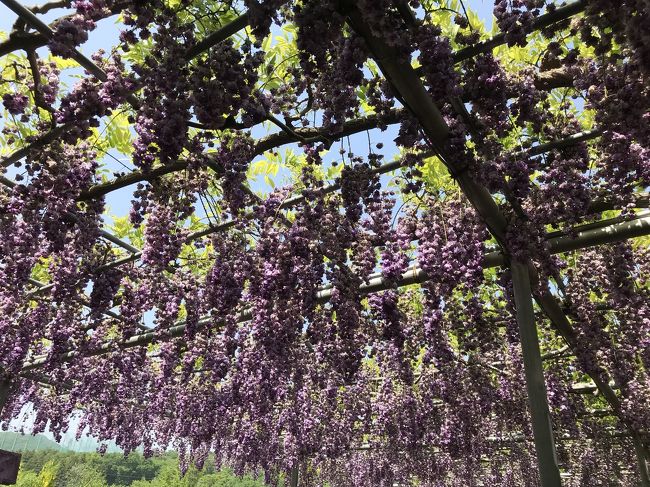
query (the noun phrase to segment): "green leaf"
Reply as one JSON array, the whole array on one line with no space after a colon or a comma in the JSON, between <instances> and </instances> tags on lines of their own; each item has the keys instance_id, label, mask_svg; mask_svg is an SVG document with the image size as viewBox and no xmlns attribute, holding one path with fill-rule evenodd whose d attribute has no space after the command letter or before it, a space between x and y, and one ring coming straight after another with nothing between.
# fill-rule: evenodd
<instances>
[{"instance_id":1,"label":"green leaf","mask_svg":"<svg viewBox=\"0 0 650 487\"><path fill-rule=\"evenodd\" d=\"M128 215L123 217L113 217L112 232L116 237L121 238L126 238L133 229L133 227L129 220Z\"/></svg>"},{"instance_id":2,"label":"green leaf","mask_svg":"<svg viewBox=\"0 0 650 487\"><path fill-rule=\"evenodd\" d=\"M124 112L120 112L111 119L107 126L105 133L108 147L116 149L123 154L130 155L133 150L130 128L130 124L127 116Z\"/></svg>"},{"instance_id":3,"label":"green leaf","mask_svg":"<svg viewBox=\"0 0 650 487\"><path fill-rule=\"evenodd\" d=\"M264 175L264 180L268 186L269 185L273 190L276 187L274 182L268 175Z\"/></svg>"},{"instance_id":4,"label":"green leaf","mask_svg":"<svg viewBox=\"0 0 650 487\"><path fill-rule=\"evenodd\" d=\"M332 166L328 167L327 172L327 178L329 179L333 179L337 177L341 174L343 168L343 164L337 164L336 166Z\"/></svg>"}]
</instances>

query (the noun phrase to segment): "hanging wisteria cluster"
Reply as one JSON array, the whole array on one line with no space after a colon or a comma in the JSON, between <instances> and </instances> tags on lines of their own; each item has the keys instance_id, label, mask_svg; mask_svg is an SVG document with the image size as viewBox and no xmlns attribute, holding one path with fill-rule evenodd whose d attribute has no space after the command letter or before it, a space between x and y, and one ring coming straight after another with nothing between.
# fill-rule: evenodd
<instances>
[{"instance_id":1,"label":"hanging wisteria cluster","mask_svg":"<svg viewBox=\"0 0 650 487\"><path fill-rule=\"evenodd\" d=\"M641 219L650 179L650 3L640 0L586 0L564 5L542 0L496 0L493 8L499 34L492 38L464 2L437 0L147 0L74 0L61 18L44 29L22 14L11 35L0 41L3 175L0 195L0 418L5 426L32 405L35 434L48 428L57 436L71 428L116 443L128 453L142 446L147 456L173 446L184 465L202 466L208 455L239 473L257 472L274 486L298 472L301 486L536 486L539 482L510 262L529 267L559 466L569 486L650 485L650 253L647 239L608 238L608 245L586 249L571 245L584 231ZM78 50L102 19L121 14L119 45L93 55L81 80L69 84L64 72L82 58ZM129 217L111 220L120 240L108 234L106 194L130 186ZM262 190L253 183L256 167L278 159L289 182ZM438 118L438 132L420 115L427 105ZM115 169L116 154L129 157L127 171ZM20 14L15 1L1 1Z\"/></svg>"}]
</instances>

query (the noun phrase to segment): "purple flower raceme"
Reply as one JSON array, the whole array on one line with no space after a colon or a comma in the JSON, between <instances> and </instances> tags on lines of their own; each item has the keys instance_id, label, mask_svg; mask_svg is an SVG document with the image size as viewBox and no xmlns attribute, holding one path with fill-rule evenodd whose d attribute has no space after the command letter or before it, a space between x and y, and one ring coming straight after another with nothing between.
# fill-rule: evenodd
<instances>
[{"instance_id":1,"label":"purple flower raceme","mask_svg":"<svg viewBox=\"0 0 650 487\"><path fill-rule=\"evenodd\" d=\"M29 101L28 96L21 94L5 94L2 99L4 107L10 114L15 115L19 115L24 113Z\"/></svg>"}]
</instances>

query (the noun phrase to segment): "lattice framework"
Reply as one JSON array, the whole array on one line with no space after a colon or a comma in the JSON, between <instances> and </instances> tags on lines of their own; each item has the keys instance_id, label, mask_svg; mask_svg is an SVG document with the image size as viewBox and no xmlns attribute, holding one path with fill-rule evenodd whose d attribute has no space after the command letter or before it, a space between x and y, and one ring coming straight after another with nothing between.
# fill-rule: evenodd
<instances>
[{"instance_id":1,"label":"lattice framework","mask_svg":"<svg viewBox=\"0 0 650 487\"><path fill-rule=\"evenodd\" d=\"M539 286L538 270L531 260L518 261L510 259L506 234L508 230L507 220L493 196L465 167L456 165L449 151L448 140L449 128L436 103L429 95L421 80L421 73L402 58L396 49L374 34L353 3L341 2L349 27L365 40L381 72L403 105L381 122L398 123L406 111L418 120L435 154L441 159L460 188L486 225L499 248L483 256L484 268L508 266L511 270L524 362L533 431L542 485L560 485L560 474L557 462L544 382L542 359L549 360L573 350L578 338L560 300L543 284ZM550 253L563 253L650 234L650 216L642 212L581 225L572 230L547 235ZM253 158L291 143L333 142L377 127L380 122L374 114L346 122L335 137L324 128L293 128L277 120L269 120L282 130L256 141ZM163 176L186 170L191 160L180 160L146 170L138 170L91 186L80 195L79 202L96 200L112 192L139 182L156 181ZM592 376L593 386L609 405L607 413L618 417L627 429L621 434L630 436L636 449L642 485L650 485L648 474L648 442L622 415L620 400L606 377ZM14 0L2 0L22 21L37 32L14 35L1 46L0 55L20 48L30 52L46 43L55 33L31 11ZM187 326L182 322L162 330L144 330L126 340L103 343L91 352L68 351L63 356L63 361L71 361L80 356L102 355L112 351L163 342L184 335ZM182 62L189 62L248 26L248 17L245 13L205 38L187 51ZM540 353L536 321L543 318L534 313L533 300L567 345L543 357ZM2 160L3 167L11 166L33 151L46 146L60 137L75 124L65 124L57 127ZM128 265L141 259L143 251L103 230L101 238L126 251L126 255L100 266L97 271ZM535 146L527 150L529 157L598 138L602 133L599 129L575 134L567 138ZM533 29L543 29L581 13L587 2L577 1L535 19ZM488 52L505 43L505 36L501 34L455 53L454 60L460 62ZM573 86L573 78L561 69L541 74L535 83L544 90ZM208 226L187 236L187 243L237 226L237 218ZM104 70L77 51L71 57L90 74L102 82L108 78ZM394 285L377 273L361 286L361 293L368 294L390 289ZM32 378L35 371L47 370L48 356L34 356L25 362L20 374ZM415 264L396 285L403 286L425 282L428 278L425 272ZM52 290L52 285L32 279L33 288L29 293L35 300ZM400 169L403 160L381 164L371 171L375 174L387 174ZM323 197L340 189L340 184L336 182L319 187L310 198ZM284 200L278 208L290 209L305 201L309 196L298 195ZM617 206L605 198L590 205L594 212L601 212ZM332 287L324 286L315 298L324 304L332 297ZM0 406L4 403L11 389L10 377L3 384L0 396ZM648 207L648 194L641 193L636 196L636 208ZM207 165L218 176L225 172L218 162L209 158ZM125 98L134 111L139 108L138 94L134 92ZM252 319L251 309L246 309L236 317L242 322ZM121 319L113 310L104 312L108 319ZM262 202L259 197L246 188L255 205ZM3 184L13 187L17 183L3 176ZM297 468L291 478L292 485L298 485ZM48 379L44 374L37 379L47 385ZM211 317L205 316L198 324L209 323ZM189 122L194 128L205 129L199 123ZM456 107L462 111L464 99ZM539 289L535 294L531 290L531 286Z\"/></svg>"}]
</instances>

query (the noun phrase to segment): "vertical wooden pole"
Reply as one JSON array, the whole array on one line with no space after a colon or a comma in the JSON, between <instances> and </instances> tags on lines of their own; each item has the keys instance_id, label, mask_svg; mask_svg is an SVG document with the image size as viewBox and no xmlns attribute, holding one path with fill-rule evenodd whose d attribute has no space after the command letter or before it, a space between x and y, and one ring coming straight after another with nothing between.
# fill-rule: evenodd
<instances>
[{"instance_id":1,"label":"vertical wooden pole","mask_svg":"<svg viewBox=\"0 0 650 487\"><path fill-rule=\"evenodd\" d=\"M650 473L648 469L648 463L646 459L647 455L647 450L644 446L642 441L638 434L632 433L632 438L638 465L640 478L642 487L650 487Z\"/></svg>"},{"instance_id":2,"label":"vertical wooden pole","mask_svg":"<svg viewBox=\"0 0 650 487\"><path fill-rule=\"evenodd\" d=\"M290 487L298 487L299 475L299 470L297 465L292 468L290 482Z\"/></svg>"},{"instance_id":3,"label":"vertical wooden pole","mask_svg":"<svg viewBox=\"0 0 650 487\"><path fill-rule=\"evenodd\" d=\"M10 394L12 385L12 381L8 378L4 377L5 378L0 378L0 414L1 414L8 399Z\"/></svg>"},{"instance_id":4,"label":"vertical wooden pole","mask_svg":"<svg viewBox=\"0 0 650 487\"><path fill-rule=\"evenodd\" d=\"M527 265L512 261L511 268L517 319L522 347L527 390L535 445L542 487L561 487L561 479L556 454L550 415L542 366L542 362L534 316L533 301Z\"/></svg>"}]
</instances>

